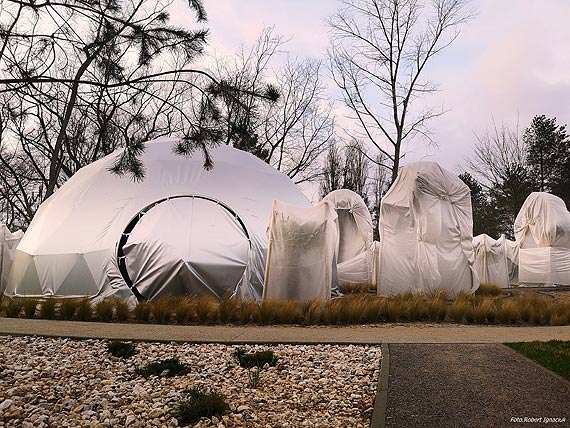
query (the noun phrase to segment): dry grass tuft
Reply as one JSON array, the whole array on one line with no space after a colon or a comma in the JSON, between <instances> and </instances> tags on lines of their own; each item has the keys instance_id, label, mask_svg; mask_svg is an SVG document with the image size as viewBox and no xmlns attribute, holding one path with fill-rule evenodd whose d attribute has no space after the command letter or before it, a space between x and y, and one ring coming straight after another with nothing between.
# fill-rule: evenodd
<instances>
[{"instance_id":1,"label":"dry grass tuft","mask_svg":"<svg viewBox=\"0 0 570 428\"><path fill-rule=\"evenodd\" d=\"M194 314L194 309L192 301L190 298L185 296L180 298L176 299L175 303L175 307L174 309L176 321L179 324L186 324L193 318Z\"/></svg>"},{"instance_id":2,"label":"dry grass tuft","mask_svg":"<svg viewBox=\"0 0 570 428\"><path fill-rule=\"evenodd\" d=\"M149 322L152 310L152 306L150 302L146 301L139 301L135 307L134 312L135 318L137 322L142 323L147 323Z\"/></svg>"},{"instance_id":3,"label":"dry grass tuft","mask_svg":"<svg viewBox=\"0 0 570 428\"><path fill-rule=\"evenodd\" d=\"M127 321L129 318L131 314L131 310L129 305L126 300L118 299L118 298L113 300L115 315L116 319L121 322Z\"/></svg>"},{"instance_id":4,"label":"dry grass tuft","mask_svg":"<svg viewBox=\"0 0 570 428\"><path fill-rule=\"evenodd\" d=\"M60 316L63 320L72 320L78 310L80 303L80 301L76 299L71 298L69 299L62 299L59 310Z\"/></svg>"},{"instance_id":5,"label":"dry grass tuft","mask_svg":"<svg viewBox=\"0 0 570 428\"><path fill-rule=\"evenodd\" d=\"M500 287L498 285L490 283L481 283L479 287L475 293L480 296L484 296L495 297L501 295L502 292Z\"/></svg>"}]
</instances>

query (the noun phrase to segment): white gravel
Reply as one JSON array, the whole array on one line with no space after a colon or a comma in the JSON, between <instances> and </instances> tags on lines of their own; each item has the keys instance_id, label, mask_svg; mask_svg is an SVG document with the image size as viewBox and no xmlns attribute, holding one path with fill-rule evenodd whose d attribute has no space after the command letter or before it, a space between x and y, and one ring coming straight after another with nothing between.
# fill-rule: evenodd
<instances>
[{"instance_id":1,"label":"white gravel","mask_svg":"<svg viewBox=\"0 0 570 428\"><path fill-rule=\"evenodd\" d=\"M272 349L280 358L279 365L262 370L260 384L255 388L249 388L247 372L236 363L232 356L236 345L137 343L137 354L129 360L116 359L108 354L105 341L93 340L50 339L34 337L0 337L0 427L144 427L148 426L174 427L179 425L173 414L184 389L195 387L214 390L225 395L231 411L221 418L203 419L192 426L199 427L259 427L268 428L291 427L368 427L380 370L380 346L328 345L305 345L243 346L246 351ZM153 377L145 379L135 374L135 368L147 362L177 356L190 367L190 374L178 377Z\"/></svg>"}]
</instances>

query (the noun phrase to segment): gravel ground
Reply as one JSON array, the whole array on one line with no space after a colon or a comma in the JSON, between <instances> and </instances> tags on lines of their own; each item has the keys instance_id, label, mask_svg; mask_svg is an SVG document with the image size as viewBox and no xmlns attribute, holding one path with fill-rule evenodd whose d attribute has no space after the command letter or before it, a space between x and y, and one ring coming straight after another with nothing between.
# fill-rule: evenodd
<instances>
[{"instance_id":1,"label":"gravel ground","mask_svg":"<svg viewBox=\"0 0 570 428\"><path fill-rule=\"evenodd\" d=\"M570 426L570 383L561 379L512 350L500 345L440 345L390 344L390 368L386 422L386 427L431 428L541 427L546 426L559 428Z\"/></svg>"},{"instance_id":2,"label":"gravel ground","mask_svg":"<svg viewBox=\"0 0 570 428\"><path fill-rule=\"evenodd\" d=\"M262 370L260 385L249 389L247 372L231 357L237 346L211 344L137 343L137 355L129 360L116 359L107 353L105 341L91 340L49 339L36 337L5 337L0 337L0 427L113 427L117 426L140 427L147 426L170 427L179 426L173 412L184 390L195 386L220 392L225 395L231 411L221 418L204 419L192 426L221 428L228 427L365 427L369 424L379 372L380 346L330 345L305 345L243 346L246 351L272 349L280 358L278 366ZM179 377L152 377L145 379L135 374L134 370L147 362L176 356L190 366L190 373Z\"/></svg>"}]
</instances>

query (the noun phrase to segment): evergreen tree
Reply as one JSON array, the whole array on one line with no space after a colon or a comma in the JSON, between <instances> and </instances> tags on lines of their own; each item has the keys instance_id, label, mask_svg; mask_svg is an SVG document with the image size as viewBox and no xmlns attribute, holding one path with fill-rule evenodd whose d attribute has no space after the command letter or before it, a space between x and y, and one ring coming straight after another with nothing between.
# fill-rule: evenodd
<instances>
[{"instance_id":1,"label":"evergreen tree","mask_svg":"<svg viewBox=\"0 0 570 428\"><path fill-rule=\"evenodd\" d=\"M530 125L526 130L523 137L527 147L527 163L531 172L531 177L540 191L550 192L564 199L568 205L570 201L570 139L567 133L566 125L557 125L556 118L548 118L544 115L534 117Z\"/></svg>"},{"instance_id":2,"label":"evergreen tree","mask_svg":"<svg viewBox=\"0 0 570 428\"><path fill-rule=\"evenodd\" d=\"M484 188L471 174L464 172L458 176L470 189L473 215L473 237L485 233L490 236L497 238L501 235L502 231L500 227L500 222L496 221L498 212L494 204L490 200L488 192Z\"/></svg>"}]
</instances>

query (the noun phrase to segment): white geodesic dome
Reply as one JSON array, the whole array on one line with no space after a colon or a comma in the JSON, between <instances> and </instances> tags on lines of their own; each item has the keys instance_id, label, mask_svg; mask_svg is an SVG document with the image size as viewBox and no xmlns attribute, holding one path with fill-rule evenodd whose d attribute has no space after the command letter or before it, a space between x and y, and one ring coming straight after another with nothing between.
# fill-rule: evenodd
<instances>
[{"instance_id":1,"label":"white geodesic dome","mask_svg":"<svg viewBox=\"0 0 570 428\"><path fill-rule=\"evenodd\" d=\"M5 294L18 296L103 297L109 296L154 298L168 294L181 295L207 292L221 298L227 291L251 298L261 298L266 254L268 243L266 232L271 214L272 202L276 198L297 206L310 206L310 202L290 179L253 155L227 146L221 146L210 149L215 166L209 172L203 169L203 156L198 152L189 158L174 154L175 139L161 139L147 143L142 159L146 172L141 183L112 174L109 169L121 153L121 149L81 169L41 206L17 249L9 285Z\"/></svg>"},{"instance_id":2,"label":"white geodesic dome","mask_svg":"<svg viewBox=\"0 0 570 428\"><path fill-rule=\"evenodd\" d=\"M519 283L523 286L539 286L570 285L570 215L563 200L556 196L545 192L533 192L528 196L515 219L514 228L516 241L519 247Z\"/></svg>"},{"instance_id":3,"label":"white geodesic dome","mask_svg":"<svg viewBox=\"0 0 570 428\"><path fill-rule=\"evenodd\" d=\"M474 261L472 246L472 208L469 188L455 175L447 171L434 162L417 162L404 167L391 187L382 199L379 224L380 246L379 276L377 288L379 295L390 295L409 291L414 292L428 292L438 289L444 289L452 296L462 291L473 292L479 287L478 276L473 267Z\"/></svg>"}]
</instances>

